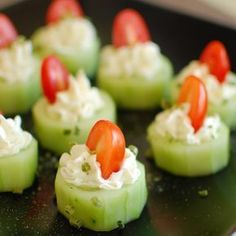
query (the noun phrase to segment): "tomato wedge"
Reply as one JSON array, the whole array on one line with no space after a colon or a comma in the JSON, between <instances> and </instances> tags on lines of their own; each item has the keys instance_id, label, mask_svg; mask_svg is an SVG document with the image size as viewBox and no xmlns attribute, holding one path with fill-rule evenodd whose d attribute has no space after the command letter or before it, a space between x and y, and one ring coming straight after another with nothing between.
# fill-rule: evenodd
<instances>
[{"instance_id":1,"label":"tomato wedge","mask_svg":"<svg viewBox=\"0 0 236 236\"><path fill-rule=\"evenodd\" d=\"M190 104L190 109L188 114L191 120L192 125L196 133L202 125L206 115L208 102L207 99L207 93L206 88L204 84L201 80L194 76L190 76L188 77L187 77L180 91L179 97L177 101L177 104L188 103Z\"/></svg>"},{"instance_id":2,"label":"tomato wedge","mask_svg":"<svg viewBox=\"0 0 236 236\"><path fill-rule=\"evenodd\" d=\"M138 42L142 43L146 42L150 40L150 34L148 30L147 26L143 18L136 10L130 9L124 9L117 14L114 20L113 26L112 37L113 45L116 47L120 47L128 45L132 45Z\"/></svg>"},{"instance_id":3,"label":"tomato wedge","mask_svg":"<svg viewBox=\"0 0 236 236\"><path fill-rule=\"evenodd\" d=\"M46 20L47 24L52 23L58 22L61 19L67 16L72 16L77 17L84 16L83 11L79 3L75 0L53 0L49 6L46 15Z\"/></svg>"},{"instance_id":4,"label":"tomato wedge","mask_svg":"<svg viewBox=\"0 0 236 236\"><path fill-rule=\"evenodd\" d=\"M218 41L214 40L216 41L211 41L204 49L200 56L200 61L207 64L210 70L211 74L215 75L219 82L222 83L225 81L227 73L230 71L230 61L225 47L222 42Z\"/></svg>"},{"instance_id":5,"label":"tomato wedge","mask_svg":"<svg viewBox=\"0 0 236 236\"><path fill-rule=\"evenodd\" d=\"M69 74L68 72L62 63L54 56L48 56L43 60L41 70L41 81L44 94L47 98L50 103L54 103L56 99L56 94L58 91L62 91L68 89L69 85Z\"/></svg>"},{"instance_id":6,"label":"tomato wedge","mask_svg":"<svg viewBox=\"0 0 236 236\"><path fill-rule=\"evenodd\" d=\"M18 34L15 27L9 18L4 14L0 13L0 48L3 48L8 46L14 41L15 41L18 35Z\"/></svg>"},{"instance_id":7,"label":"tomato wedge","mask_svg":"<svg viewBox=\"0 0 236 236\"><path fill-rule=\"evenodd\" d=\"M114 172L119 171L125 156L125 139L123 134L119 127L109 121L105 120L99 120L93 127L90 132L87 140L86 144L90 151L96 151L97 160L101 166L101 170L103 178L106 179Z\"/></svg>"}]
</instances>

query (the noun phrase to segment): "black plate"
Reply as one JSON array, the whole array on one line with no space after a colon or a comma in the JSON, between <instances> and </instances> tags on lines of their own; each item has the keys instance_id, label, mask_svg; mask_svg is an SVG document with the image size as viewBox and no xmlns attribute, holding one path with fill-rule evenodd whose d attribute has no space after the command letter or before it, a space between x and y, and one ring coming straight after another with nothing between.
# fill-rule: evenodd
<instances>
[{"instance_id":1,"label":"black plate","mask_svg":"<svg viewBox=\"0 0 236 236\"><path fill-rule=\"evenodd\" d=\"M9 193L0 193L0 235L121 235L173 235L177 236L184 235L190 236L199 235L229 235L236 225L236 136L232 135L231 141L232 145L230 164L226 169L216 175L202 178L182 178L169 175L155 167L153 161L146 158L148 151L148 145L146 141L146 128L153 119L156 112L140 112L118 111L119 124L124 131L127 139L127 143L137 145L140 151L139 158L146 166L149 195L147 204L140 218L126 225L124 229L120 229L107 233L97 233L84 229L79 230L71 227L66 219L57 212L54 193L54 179L56 171L57 158L42 150L41 151L38 175L35 184L22 195L16 195ZM135 1L109 0L86 0L81 1L86 13L96 25L103 44L110 42L112 20L116 12L125 7L133 7L140 11L145 17L150 28L153 40L159 44L163 53L170 57L177 71L194 58L198 57L200 51L209 40L220 39L226 44L232 59L232 68L236 68L236 32L217 26ZM30 36L35 29L43 24L45 11L49 1L43 0L30 0L14 6L5 10L15 22L20 33ZM31 129L31 119L30 115L23 116L25 128ZM207 190L208 195L204 197L198 193L203 190Z\"/></svg>"}]
</instances>

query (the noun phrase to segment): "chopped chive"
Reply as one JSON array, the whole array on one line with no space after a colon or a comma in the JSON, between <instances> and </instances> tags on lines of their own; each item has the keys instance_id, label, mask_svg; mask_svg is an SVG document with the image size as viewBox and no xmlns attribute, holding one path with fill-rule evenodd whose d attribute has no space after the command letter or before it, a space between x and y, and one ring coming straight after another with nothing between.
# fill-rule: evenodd
<instances>
[{"instance_id":1,"label":"chopped chive","mask_svg":"<svg viewBox=\"0 0 236 236\"><path fill-rule=\"evenodd\" d=\"M207 197L208 195L208 190L206 189L202 190L199 190L198 192L199 196L203 197Z\"/></svg>"},{"instance_id":2,"label":"chopped chive","mask_svg":"<svg viewBox=\"0 0 236 236\"><path fill-rule=\"evenodd\" d=\"M118 221L117 222L118 228L120 229L124 229L125 227L124 223L120 220Z\"/></svg>"},{"instance_id":3,"label":"chopped chive","mask_svg":"<svg viewBox=\"0 0 236 236\"><path fill-rule=\"evenodd\" d=\"M84 172L88 173L91 169L91 167L88 162L84 162L86 163L83 163L81 168L83 172Z\"/></svg>"},{"instance_id":4,"label":"chopped chive","mask_svg":"<svg viewBox=\"0 0 236 236\"><path fill-rule=\"evenodd\" d=\"M71 215L73 215L74 211L74 209L71 205L67 205L66 204L65 209L66 214Z\"/></svg>"},{"instance_id":5,"label":"chopped chive","mask_svg":"<svg viewBox=\"0 0 236 236\"><path fill-rule=\"evenodd\" d=\"M92 223L95 224L96 224L96 220L94 219L92 219Z\"/></svg>"},{"instance_id":6,"label":"chopped chive","mask_svg":"<svg viewBox=\"0 0 236 236\"><path fill-rule=\"evenodd\" d=\"M101 208L102 207L102 203L97 197L93 197L92 196L91 201L95 207Z\"/></svg>"},{"instance_id":7,"label":"chopped chive","mask_svg":"<svg viewBox=\"0 0 236 236\"><path fill-rule=\"evenodd\" d=\"M65 129L63 132L64 135L70 135L71 134L71 130L69 129Z\"/></svg>"}]
</instances>

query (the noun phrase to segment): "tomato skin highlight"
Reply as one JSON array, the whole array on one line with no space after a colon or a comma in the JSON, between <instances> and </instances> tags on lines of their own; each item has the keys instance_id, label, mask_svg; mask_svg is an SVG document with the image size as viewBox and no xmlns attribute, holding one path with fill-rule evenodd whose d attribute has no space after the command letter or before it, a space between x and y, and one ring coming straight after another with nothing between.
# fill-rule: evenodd
<instances>
[{"instance_id":1,"label":"tomato skin highlight","mask_svg":"<svg viewBox=\"0 0 236 236\"><path fill-rule=\"evenodd\" d=\"M206 88L204 84L201 80L194 76L191 76L187 77L180 91L179 97L177 101L177 104L188 103L190 104L190 107L188 115L191 120L191 122L195 132L197 132L201 127L204 121L207 111L208 101Z\"/></svg>"},{"instance_id":2,"label":"tomato skin highlight","mask_svg":"<svg viewBox=\"0 0 236 236\"><path fill-rule=\"evenodd\" d=\"M4 14L0 13L0 48L3 48L8 46L13 42L15 41L18 35L17 31L15 27L9 18Z\"/></svg>"},{"instance_id":3,"label":"tomato skin highlight","mask_svg":"<svg viewBox=\"0 0 236 236\"><path fill-rule=\"evenodd\" d=\"M58 21L65 17L69 15L76 17L80 17L84 15L83 11L79 3L75 0L53 0L49 6L47 10L46 17L46 22L47 24L59 22Z\"/></svg>"},{"instance_id":4,"label":"tomato skin highlight","mask_svg":"<svg viewBox=\"0 0 236 236\"><path fill-rule=\"evenodd\" d=\"M125 157L125 147L126 147L124 135L118 126L107 120L100 120L95 123L89 134L86 142L86 146L88 147L91 152L96 152L97 160L100 163L101 167L102 176L104 179L108 179L112 173L120 170L122 164Z\"/></svg>"},{"instance_id":5,"label":"tomato skin highlight","mask_svg":"<svg viewBox=\"0 0 236 236\"><path fill-rule=\"evenodd\" d=\"M225 81L227 73L230 71L230 62L227 51L225 47L222 42L215 40L216 41L212 41L205 47L200 56L200 61L207 64L211 73L211 74L215 75L219 82L222 83Z\"/></svg>"},{"instance_id":6,"label":"tomato skin highlight","mask_svg":"<svg viewBox=\"0 0 236 236\"><path fill-rule=\"evenodd\" d=\"M112 36L112 41L114 46L118 48L123 46L132 45L139 42L140 43L144 43L148 41L150 41L150 34L147 26L142 16L136 10L132 9L125 9L121 11L115 16L115 17L113 25Z\"/></svg>"},{"instance_id":7,"label":"tomato skin highlight","mask_svg":"<svg viewBox=\"0 0 236 236\"><path fill-rule=\"evenodd\" d=\"M41 82L44 94L50 103L54 103L56 99L56 93L60 91L62 91L68 89L69 85L69 74L68 72L62 63L54 56L48 56L43 60L41 68Z\"/></svg>"}]
</instances>

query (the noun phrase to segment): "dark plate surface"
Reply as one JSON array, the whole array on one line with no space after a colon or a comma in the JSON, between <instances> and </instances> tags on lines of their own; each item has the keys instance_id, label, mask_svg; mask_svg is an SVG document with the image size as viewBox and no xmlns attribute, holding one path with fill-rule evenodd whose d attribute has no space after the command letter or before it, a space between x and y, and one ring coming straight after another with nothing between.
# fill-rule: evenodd
<instances>
[{"instance_id":1,"label":"dark plate surface","mask_svg":"<svg viewBox=\"0 0 236 236\"><path fill-rule=\"evenodd\" d=\"M56 171L57 158L42 150L41 151L38 175L34 185L22 195L14 195L10 193L0 193L0 235L103 235L159 235L164 236L169 235L180 236L185 235L189 236L200 235L229 235L236 225L236 136L232 134L231 143L231 160L229 166L224 170L216 175L202 178L183 178L172 176L156 168L152 160L146 158L148 151L148 145L146 141L146 128L153 119L157 111L149 112L140 112L118 111L119 124L124 131L128 144L138 145L140 151L139 158L146 166L149 195L147 204L140 218L133 222L126 225L124 229L115 230L109 233L97 233L84 229L76 229L70 226L66 219L57 212L54 193L54 179ZM197 58L205 43L213 39L220 39L227 45L232 62L232 68L236 68L236 32L214 25L134 1L110 0L83 0L82 4L86 13L96 25L100 36L104 44L110 41L112 19L117 11L126 7L133 7L140 11L146 19L150 28L154 41L160 45L162 52L171 58L177 71L192 59ZM15 22L20 33L30 36L35 29L43 24L45 10L49 1L39 0L30 0L14 6L5 10ZM32 129L30 115L23 116L25 128ZM207 190L208 196L202 197L198 194L203 190Z\"/></svg>"}]
</instances>

